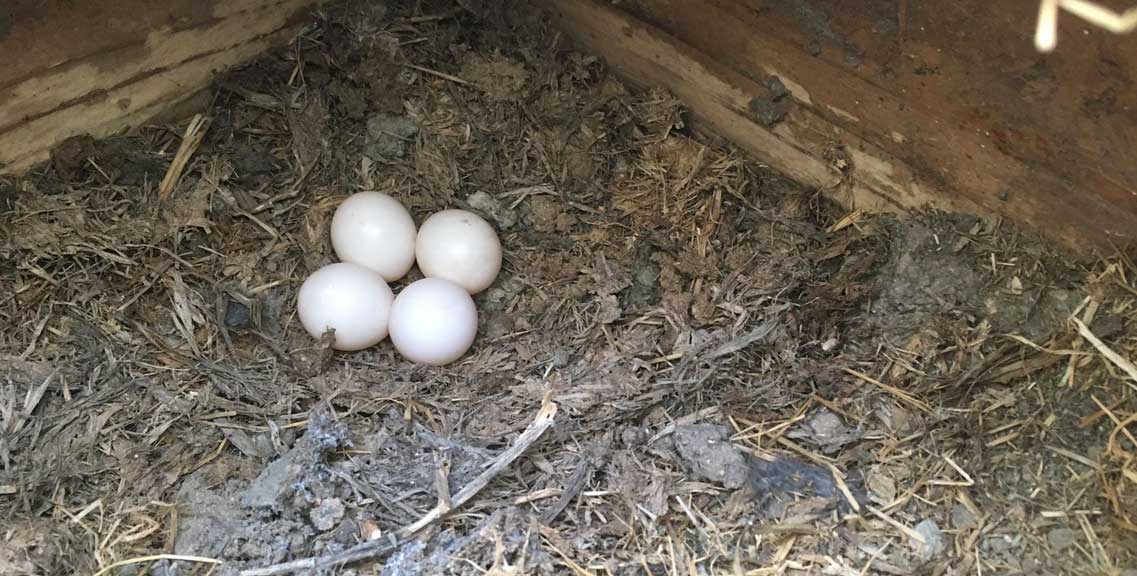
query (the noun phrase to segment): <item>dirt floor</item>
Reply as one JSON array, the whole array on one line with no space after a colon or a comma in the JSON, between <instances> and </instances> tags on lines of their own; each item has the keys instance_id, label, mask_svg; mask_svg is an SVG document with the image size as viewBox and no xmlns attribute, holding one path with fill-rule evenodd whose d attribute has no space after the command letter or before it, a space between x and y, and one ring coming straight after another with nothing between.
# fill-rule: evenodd
<instances>
[{"instance_id":1,"label":"dirt floor","mask_svg":"<svg viewBox=\"0 0 1137 576\"><path fill-rule=\"evenodd\" d=\"M350 1L321 16L290 45L220 79L197 145L182 148L187 122L104 141L72 140L36 171L0 187L0 436L0 574L274 574L288 561L298 573L411 574L1137 574L1137 368L1137 274L1133 251L1081 263L992 219L928 213L905 219L848 213L722 144L691 132L682 105L667 94L625 87L596 59L575 51L532 10L440 1L400 6ZM494 287L479 295L480 337L463 362L444 368L417 367L400 359L388 342L359 353L333 353L302 331L294 312L294 295L307 274L333 260L327 227L338 202L358 190L381 190L402 199L418 220L442 207L463 206L484 214L500 230L507 261ZM176 180L165 176L178 155L189 160Z\"/></svg>"}]
</instances>

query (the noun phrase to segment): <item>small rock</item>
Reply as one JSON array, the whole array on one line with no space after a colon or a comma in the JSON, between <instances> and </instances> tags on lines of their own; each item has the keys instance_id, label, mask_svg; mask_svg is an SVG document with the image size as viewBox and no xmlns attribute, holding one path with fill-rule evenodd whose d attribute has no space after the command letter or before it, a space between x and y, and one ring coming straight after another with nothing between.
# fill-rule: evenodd
<instances>
[{"instance_id":1,"label":"small rock","mask_svg":"<svg viewBox=\"0 0 1137 576\"><path fill-rule=\"evenodd\" d=\"M614 295L610 294L599 298L599 311L597 320L602 324L606 325L615 322L621 317L622 313L618 298Z\"/></svg>"},{"instance_id":2,"label":"small rock","mask_svg":"<svg viewBox=\"0 0 1137 576\"><path fill-rule=\"evenodd\" d=\"M241 499L241 504L247 508L262 509L273 508L284 498L292 492L292 486L295 481L303 472L303 468L292 461L291 452L270 463L247 488Z\"/></svg>"},{"instance_id":3,"label":"small rock","mask_svg":"<svg viewBox=\"0 0 1137 576\"><path fill-rule=\"evenodd\" d=\"M621 435L621 439L626 446L631 447L637 447L643 444L650 437L646 429L630 426L622 430Z\"/></svg>"},{"instance_id":4,"label":"small rock","mask_svg":"<svg viewBox=\"0 0 1137 576\"><path fill-rule=\"evenodd\" d=\"M914 530L924 538L925 542L921 544L917 539L910 539L909 545L917 552L923 560L930 560L943 552L946 548L946 543L942 532L935 521L930 519L925 519L915 526Z\"/></svg>"},{"instance_id":5,"label":"small rock","mask_svg":"<svg viewBox=\"0 0 1137 576\"><path fill-rule=\"evenodd\" d=\"M848 435L848 430L839 416L827 410L824 410L817 413L808 420L808 426L818 441L823 444L828 443L838 438Z\"/></svg>"},{"instance_id":6,"label":"small rock","mask_svg":"<svg viewBox=\"0 0 1137 576\"><path fill-rule=\"evenodd\" d=\"M1030 555L1023 557L1022 564L1022 572L1025 574L1037 574L1041 573L1042 563L1037 557Z\"/></svg>"},{"instance_id":7,"label":"small rock","mask_svg":"<svg viewBox=\"0 0 1137 576\"><path fill-rule=\"evenodd\" d=\"M490 304L502 304L507 298L509 296L505 290L499 287L492 287L485 292L482 297L483 302Z\"/></svg>"},{"instance_id":8,"label":"small rock","mask_svg":"<svg viewBox=\"0 0 1137 576\"><path fill-rule=\"evenodd\" d=\"M245 179L266 174L270 174L279 169L275 158L267 147L255 147L247 144L237 146L231 157L236 171L240 178Z\"/></svg>"},{"instance_id":9,"label":"small rock","mask_svg":"<svg viewBox=\"0 0 1137 576\"><path fill-rule=\"evenodd\" d=\"M483 213L498 224L503 230L512 228L517 222L517 215L515 211L511 210L490 194L483 191L479 191L467 197L466 202L472 208Z\"/></svg>"},{"instance_id":10,"label":"small rock","mask_svg":"<svg viewBox=\"0 0 1137 576\"><path fill-rule=\"evenodd\" d=\"M748 105L748 109L755 118L767 126L772 126L782 120L786 115L788 111L788 104L783 101L775 101L765 98L758 98L756 97L751 99Z\"/></svg>"},{"instance_id":11,"label":"small rock","mask_svg":"<svg viewBox=\"0 0 1137 576\"><path fill-rule=\"evenodd\" d=\"M860 435L857 431L848 427L843 421L840 416L826 409L822 409L812 414L801 426L790 431L788 435L792 438L804 439L807 443L820 447L824 452L832 452L849 443L858 439Z\"/></svg>"},{"instance_id":12,"label":"small rock","mask_svg":"<svg viewBox=\"0 0 1137 576\"><path fill-rule=\"evenodd\" d=\"M320 531L325 532L335 527L343 517L345 513L345 507L341 500L337 498L330 498L324 500L315 508L310 511L310 518L314 526Z\"/></svg>"},{"instance_id":13,"label":"small rock","mask_svg":"<svg viewBox=\"0 0 1137 576\"><path fill-rule=\"evenodd\" d=\"M1015 536L1008 534L994 534L984 539L981 544L981 550L988 553L997 554L1005 553L1019 547L1021 543L1021 536Z\"/></svg>"},{"instance_id":14,"label":"small rock","mask_svg":"<svg viewBox=\"0 0 1137 576\"><path fill-rule=\"evenodd\" d=\"M958 504L952 507L951 516L952 526L957 529L967 529L976 526L976 518L965 506Z\"/></svg>"},{"instance_id":15,"label":"small rock","mask_svg":"<svg viewBox=\"0 0 1137 576\"><path fill-rule=\"evenodd\" d=\"M649 261L645 261L640 265L635 267L633 279L635 283L644 286L653 286L657 285L659 274L659 268Z\"/></svg>"},{"instance_id":16,"label":"small rock","mask_svg":"<svg viewBox=\"0 0 1137 576\"><path fill-rule=\"evenodd\" d=\"M65 180L77 178L86 165L87 159L95 154L95 141L90 135L83 134L67 138L56 145L50 152L50 160L58 175Z\"/></svg>"},{"instance_id":17,"label":"small rock","mask_svg":"<svg viewBox=\"0 0 1137 576\"><path fill-rule=\"evenodd\" d=\"M776 100L774 101L780 100L786 96L790 95L790 92L780 78L774 75L769 75L763 83L763 84L771 93L771 99Z\"/></svg>"},{"instance_id":18,"label":"small rock","mask_svg":"<svg viewBox=\"0 0 1137 576\"><path fill-rule=\"evenodd\" d=\"M561 369L567 367L571 360L571 351L566 348L559 348L554 351L552 359L552 365L556 368Z\"/></svg>"},{"instance_id":19,"label":"small rock","mask_svg":"<svg viewBox=\"0 0 1137 576\"><path fill-rule=\"evenodd\" d=\"M376 114L369 119L367 123L366 153L374 160L384 159L391 160L404 158L408 147L413 141L419 130L414 121L404 116L395 116L387 114Z\"/></svg>"},{"instance_id":20,"label":"small rock","mask_svg":"<svg viewBox=\"0 0 1137 576\"><path fill-rule=\"evenodd\" d=\"M233 300L228 300L226 307L224 322L226 328L234 330L242 330L248 328L252 325L252 313L249 307L243 303Z\"/></svg>"},{"instance_id":21,"label":"small rock","mask_svg":"<svg viewBox=\"0 0 1137 576\"><path fill-rule=\"evenodd\" d=\"M749 467L743 453L729 441L722 429L710 424L698 424L677 427L674 432L674 442L677 452L692 473L709 481L718 483L729 489L736 489L744 486L749 474Z\"/></svg>"},{"instance_id":22,"label":"small rock","mask_svg":"<svg viewBox=\"0 0 1137 576\"><path fill-rule=\"evenodd\" d=\"M1078 539L1078 532L1067 528L1057 528L1050 531L1047 535L1048 542L1056 551L1061 552L1073 544Z\"/></svg>"},{"instance_id":23,"label":"small rock","mask_svg":"<svg viewBox=\"0 0 1137 576\"><path fill-rule=\"evenodd\" d=\"M898 491L894 480L883 472L874 470L869 473L867 479L867 485L870 491L883 502L893 502L897 497Z\"/></svg>"}]
</instances>

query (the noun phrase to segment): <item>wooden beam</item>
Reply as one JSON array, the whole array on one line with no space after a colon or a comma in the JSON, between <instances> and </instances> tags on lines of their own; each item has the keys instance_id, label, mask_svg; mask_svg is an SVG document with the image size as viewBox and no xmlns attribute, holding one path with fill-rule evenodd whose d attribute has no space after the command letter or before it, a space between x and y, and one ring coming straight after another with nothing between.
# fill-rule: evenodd
<instances>
[{"instance_id":1,"label":"wooden beam","mask_svg":"<svg viewBox=\"0 0 1137 576\"><path fill-rule=\"evenodd\" d=\"M23 58L7 58L0 70L0 173L19 172L47 158L54 145L77 134L105 137L136 126L186 100L207 86L217 72L247 61L266 50L289 40L298 30L308 10L321 0L166 0L94 0L87 2L52 0L43 3L19 2L0 10L0 54L23 54Z\"/></svg>"},{"instance_id":2,"label":"wooden beam","mask_svg":"<svg viewBox=\"0 0 1137 576\"><path fill-rule=\"evenodd\" d=\"M888 84L889 67L908 66L906 50L918 50L942 68L952 63L952 57L911 41L900 47L869 43L879 33L857 18L886 3L875 0L838 1L840 14L849 15L841 36L825 26L838 26L823 14L777 14L757 0L635 0L625 11L593 0L540 0L584 50L603 56L615 70L636 83L665 86L681 98L704 127L723 136L802 183L824 189L844 204L868 209L930 207L982 214L999 214L1081 252L1137 243L1137 150L1117 145L1110 156L1095 158L1069 146L1045 155L1047 141L1072 137L1084 121L1051 122L1066 131L1051 135L1040 129L1011 134L996 127L1023 116L1022 102L984 109L975 103L962 112L960 103L933 91L908 84ZM989 84L975 83L963 65L952 64L954 89L969 90L980 103L994 77L1007 84L1007 72L982 76ZM1137 143L1137 123L1111 127L1104 121L1105 134L1093 142ZM960 46L947 46L959 52L970 48L972 66L981 66L987 38L965 38ZM790 94L788 104L772 101L770 85L775 76ZM914 9L907 10L897 34L910 36ZM855 50L858 42L872 47L875 60ZM782 106L783 118L770 118L765 107ZM1029 49L1029 19L1021 21ZM1004 104L1009 96L1004 86L998 93ZM921 26L930 25L930 15L922 15ZM1064 107L1050 113L1073 113ZM1075 50L1065 38L1059 44Z\"/></svg>"}]
</instances>

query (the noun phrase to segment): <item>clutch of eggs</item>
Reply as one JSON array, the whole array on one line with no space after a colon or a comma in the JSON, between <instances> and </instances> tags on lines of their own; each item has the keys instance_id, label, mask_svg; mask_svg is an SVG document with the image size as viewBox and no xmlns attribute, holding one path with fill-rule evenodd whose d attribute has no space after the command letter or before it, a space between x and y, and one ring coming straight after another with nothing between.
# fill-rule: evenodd
<instances>
[{"instance_id":1,"label":"clutch of eggs","mask_svg":"<svg viewBox=\"0 0 1137 576\"><path fill-rule=\"evenodd\" d=\"M297 297L297 311L302 326L315 339L334 329L333 349L352 352L373 346L390 336L394 346L405 359L421 364L444 365L456 361L471 348L477 332L477 309L472 297L492 285L502 267L502 246L491 224L472 212L455 209L443 210L429 216L417 229L411 215L397 199L380 192L358 192L339 205L330 224L332 247L340 262L322 267L304 281ZM425 278L412 283L395 295L389 285L405 277L416 261Z\"/></svg>"}]
</instances>

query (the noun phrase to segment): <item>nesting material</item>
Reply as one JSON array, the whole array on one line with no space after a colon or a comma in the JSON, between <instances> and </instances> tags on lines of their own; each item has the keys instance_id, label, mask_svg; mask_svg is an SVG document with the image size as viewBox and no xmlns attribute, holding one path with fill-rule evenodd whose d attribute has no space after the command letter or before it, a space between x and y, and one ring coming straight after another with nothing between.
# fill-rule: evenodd
<instances>
[{"instance_id":1,"label":"nesting material","mask_svg":"<svg viewBox=\"0 0 1137 576\"><path fill-rule=\"evenodd\" d=\"M1126 370L1137 357L1137 268L1131 253L1080 264L995 220L935 213L906 218L852 214L686 125L687 112L672 94L623 86L602 61L574 51L527 9L462 1L482 8L426 11L434 3L337 2L289 46L223 78L198 144L163 202L155 193L185 135L187 121L90 144L85 153L18 179L0 179L0 423L0 517L5 518L0 558L21 573L94 573L143 557L150 573L205 571L186 558L212 558L234 573L282 574L288 567L397 574L574 573L1110 573L1134 563L1128 526L1137 526L1134 458L1137 405ZM357 190L396 197L420 227L441 210L469 210L491 225L509 259L487 288L474 294L411 268L384 291L378 273L356 271L371 305L306 324L295 307L328 263L346 269L329 239L336 211ZM415 294L454 297L445 329L468 320L446 352L411 362L398 312ZM388 341L339 352L325 328L366 318L389 297ZM441 340L434 304L406 326Z\"/></svg>"}]
</instances>

